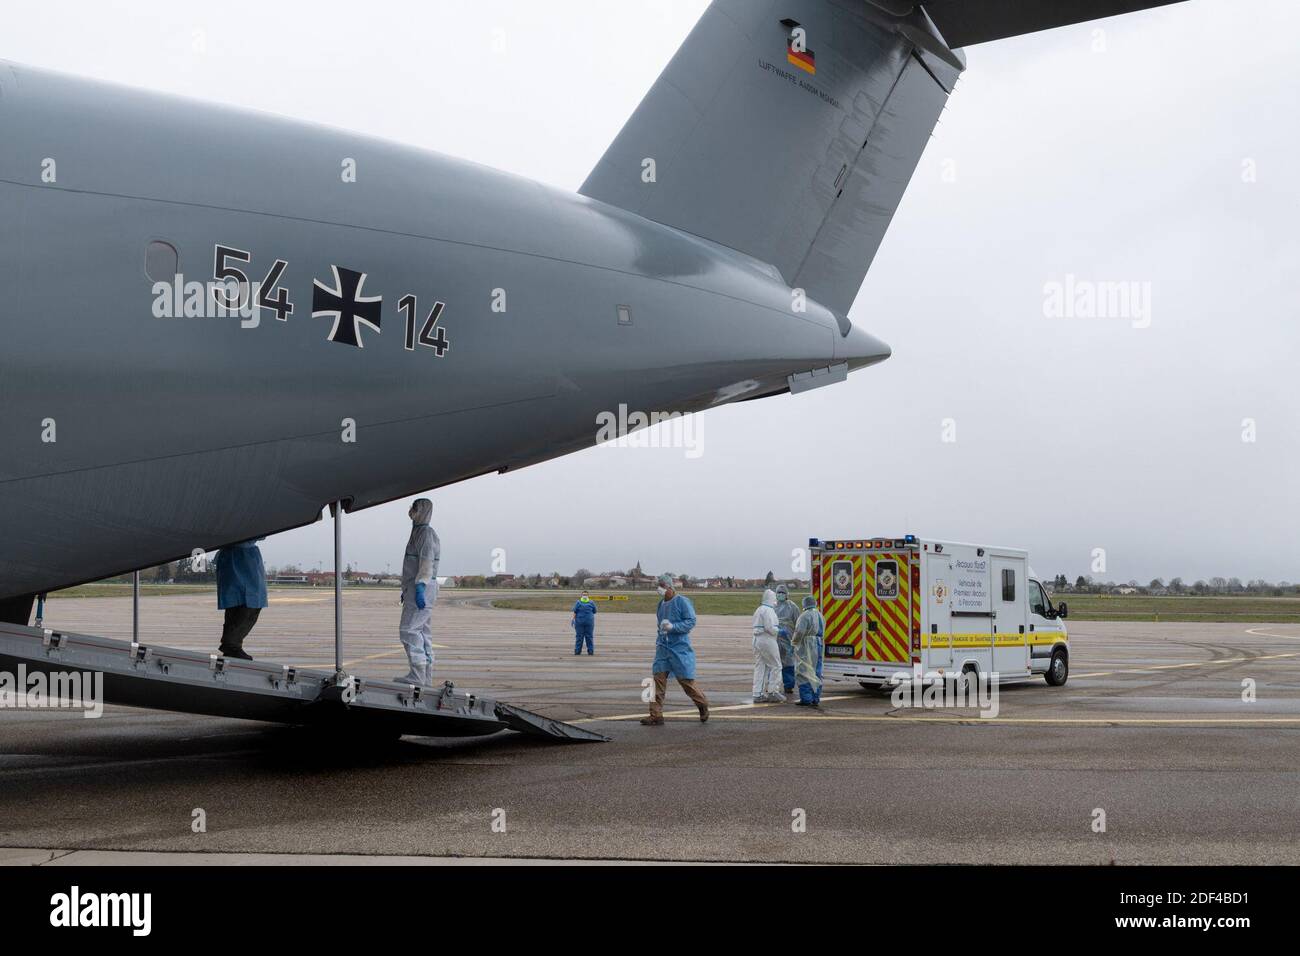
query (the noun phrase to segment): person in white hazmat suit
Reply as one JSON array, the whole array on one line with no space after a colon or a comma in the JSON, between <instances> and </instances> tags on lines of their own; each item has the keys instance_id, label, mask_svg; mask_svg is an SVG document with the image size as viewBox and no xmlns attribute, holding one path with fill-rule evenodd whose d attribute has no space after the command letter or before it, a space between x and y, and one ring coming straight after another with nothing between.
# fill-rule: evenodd
<instances>
[{"instance_id":1,"label":"person in white hazmat suit","mask_svg":"<svg viewBox=\"0 0 1300 956\"><path fill-rule=\"evenodd\" d=\"M762 602L753 615L752 623L754 658L753 702L757 703L768 702L783 702L787 699L780 691L782 679L782 668L779 647L777 638L780 626L776 611L777 600L774 592L769 589L763 592Z\"/></svg>"},{"instance_id":2,"label":"person in white hazmat suit","mask_svg":"<svg viewBox=\"0 0 1300 956\"><path fill-rule=\"evenodd\" d=\"M430 525L433 504L427 497L414 500L408 513L413 525L403 558L401 581L401 597L402 609L399 631L400 640L408 656L409 671L397 681L418 685L431 684L434 659L431 637L431 622L432 608L437 596L437 575L440 556L440 540Z\"/></svg>"}]
</instances>

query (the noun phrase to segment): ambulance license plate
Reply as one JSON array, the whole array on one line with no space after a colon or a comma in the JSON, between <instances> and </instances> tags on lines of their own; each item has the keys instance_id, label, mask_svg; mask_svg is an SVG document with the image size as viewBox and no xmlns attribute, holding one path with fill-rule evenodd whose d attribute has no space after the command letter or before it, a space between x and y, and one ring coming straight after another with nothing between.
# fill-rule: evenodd
<instances>
[{"instance_id":1,"label":"ambulance license plate","mask_svg":"<svg viewBox=\"0 0 1300 956\"><path fill-rule=\"evenodd\" d=\"M829 657L854 657L854 647L850 645L839 645L831 644L825 646L825 654Z\"/></svg>"}]
</instances>

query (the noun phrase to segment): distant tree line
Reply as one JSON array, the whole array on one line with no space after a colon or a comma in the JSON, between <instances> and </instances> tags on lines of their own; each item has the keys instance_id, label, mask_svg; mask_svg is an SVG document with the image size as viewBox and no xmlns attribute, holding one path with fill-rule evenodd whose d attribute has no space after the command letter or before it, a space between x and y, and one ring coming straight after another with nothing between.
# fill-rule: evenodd
<instances>
[{"instance_id":1,"label":"distant tree line","mask_svg":"<svg viewBox=\"0 0 1300 956\"><path fill-rule=\"evenodd\" d=\"M1180 577L1171 578L1168 583L1157 577L1144 585L1134 580L1123 583L1095 580L1089 575L1078 575L1072 584L1064 574L1057 574L1052 583L1053 592L1097 594L1134 593L1162 596L1268 596L1280 597L1300 595L1300 585L1286 581L1272 583L1262 579L1254 579L1244 582L1238 577L1213 577L1189 584Z\"/></svg>"}]
</instances>

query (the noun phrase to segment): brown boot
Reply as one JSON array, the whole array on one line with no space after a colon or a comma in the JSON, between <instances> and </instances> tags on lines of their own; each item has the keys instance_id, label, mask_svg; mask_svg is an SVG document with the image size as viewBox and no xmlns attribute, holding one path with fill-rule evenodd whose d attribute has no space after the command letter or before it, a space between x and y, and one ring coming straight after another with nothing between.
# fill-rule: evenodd
<instances>
[{"instance_id":1,"label":"brown boot","mask_svg":"<svg viewBox=\"0 0 1300 956\"><path fill-rule=\"evenodd\" d=\"M640 723L643 725L652 726L662 725L666 722L663 717L648 716L640 719Z\"/></svg>"},{"instance_id":2,"label":"brown boot","mask_svg":"<svg viewBox=\"0 0 1300 956\"><path fill-rule=\"evenodd\" d=\"M707 703L698 705L698 707L701 723L707 722L709 715L709 708Z\"/></svg>"}]
</instances>

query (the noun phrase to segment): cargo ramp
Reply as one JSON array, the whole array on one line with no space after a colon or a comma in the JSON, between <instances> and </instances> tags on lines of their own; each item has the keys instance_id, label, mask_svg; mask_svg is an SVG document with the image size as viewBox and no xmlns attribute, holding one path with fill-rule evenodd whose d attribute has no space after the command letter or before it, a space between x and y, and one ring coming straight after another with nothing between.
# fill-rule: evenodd
<instances>
[{"instance_id":1,"label":"cargo ramp","mask_svg":"<svg viewBox=\"0 0 1300 956\"><path fill-rule=\"evenodd\" d=\"M454 737L487 736L507 729L557 742L604 742L610 738L482 695L457 690L451 682L426 687L261 661L248 661L212 654L38 627L0 623L0 669L16 674L103 675L103 703L286 724L322 726L348 735ZM28 684L21 682L16 692L25 693Z\"/></svg>"}]
</instances>

